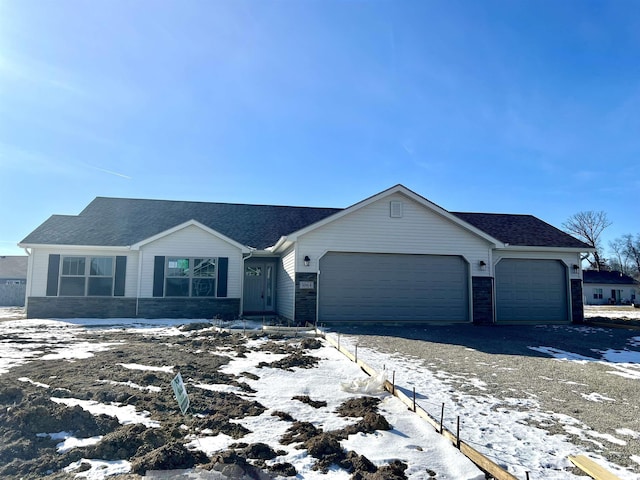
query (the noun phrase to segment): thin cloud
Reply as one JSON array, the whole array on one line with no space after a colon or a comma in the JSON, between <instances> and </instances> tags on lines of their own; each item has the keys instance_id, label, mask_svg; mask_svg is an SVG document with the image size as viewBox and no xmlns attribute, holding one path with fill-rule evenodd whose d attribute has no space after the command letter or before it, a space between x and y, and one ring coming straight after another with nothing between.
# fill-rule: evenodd
<instances>
[{"instance_id":1,"label":"thin cloud","mask_svg":"<svg viewBox=\"0 0 640 480\"><path fill-rule=\"evenodd\" d=\"M122 178L129 180L133 179L132 178L132 177L121 173L91 165L87 164L84 164L87 166L91 168L99 171L105 173Z\"/></svg>"}]
</instances>

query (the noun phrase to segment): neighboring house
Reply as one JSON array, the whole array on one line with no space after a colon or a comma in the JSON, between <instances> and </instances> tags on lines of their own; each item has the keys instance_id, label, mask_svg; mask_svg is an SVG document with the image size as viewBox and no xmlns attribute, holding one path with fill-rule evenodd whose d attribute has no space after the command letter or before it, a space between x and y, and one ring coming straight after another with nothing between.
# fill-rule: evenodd
<instances>
[{"instance_id":1,"label":"neighboring house","mask_svg":"<svg viewBox=\"0 0 640 480\"><path fill-rule=\"evenodd\" d=\"M19 244L30 252L27 317L123 317L232 318L241 315L278 315L298 323L363 322L480 323L563 323L583 321L580 253L592 251L591 247L531 215L451 213L400 184L344 209L107 198L96 197L78 216L53 215Z\"/></svg>"},{"instance_id":2,"label":"neighboring house","mask_svg":"<svg viewBox=\"0 0 640 480\"><path fill-rule=\"evenodd\" d=\"M26 285L28 256L0 256L0 306L25 306Z\"/></svg>"},{"instance_id":3,"label":"neighboring house","mask_svg":"<svg viewBox=\"0 0 640 480\"><path fill-rule=\"evenodd\" d=\"M626 304L639 303L638 298L640 294L640 282L629 276L617 271L605 271L585 270L583 274L585 304L589 305L618 304Z\"/></svg>"}]
</instances>

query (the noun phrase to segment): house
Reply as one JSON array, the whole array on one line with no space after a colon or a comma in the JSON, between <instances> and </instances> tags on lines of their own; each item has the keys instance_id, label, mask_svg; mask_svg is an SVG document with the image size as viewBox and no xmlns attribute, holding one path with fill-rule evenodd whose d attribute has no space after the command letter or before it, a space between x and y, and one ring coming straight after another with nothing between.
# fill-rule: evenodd
<instances>
[{"instance_id":1,"label":"house","mask_svg":"<svg viewBox=\"0 0 640 480\"><path fill-rule=\"evenodd\" d=\"M0 306L25 306L26 284L28 256L0 256Z\"/></svg>"},{"instance_id":2,"label":"house","mask_svg":"<svg viewBox=\"0 0 640 480\"><path fill-rule=\"evenodd\" d=\"M589 305L618 304L627 304L638 303L636 300L640 293L640 282L629 276L617 271L607 271L585 270L583 273L584 294L585 304Z\"/></svg>"},{"instance_id":3,"label":"house","mask_svg":"<svg viewBox=\"0 0 640 480\"><path fill-rule=\"evenodd\" d=\"M452 213L399 184L344 209L111 198L96 197L78 216L52 216L19 243L29 254L27 317L123 317L232 318L240 315L273 314L298 323L365 322L475 323L489 324L582 322L583 318L580 254L591 250L587 245L531 215Z\"/></svg>"}]
</instances>

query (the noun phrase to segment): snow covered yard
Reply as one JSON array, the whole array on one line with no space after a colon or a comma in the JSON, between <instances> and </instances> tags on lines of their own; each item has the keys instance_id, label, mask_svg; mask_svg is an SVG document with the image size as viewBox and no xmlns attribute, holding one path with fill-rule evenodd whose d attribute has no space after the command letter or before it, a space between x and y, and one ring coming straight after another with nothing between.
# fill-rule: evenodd
<instances>
[{"instance_id":1,"label":"snow covered yard","mask_svg":"<svg viewBox=\"0 0 640 480\"><path fill-rule=\"evenodd\" d=\"M103 478L117 474L121 478L140 478L145 472L199 466L209 475L224 472L239 476L251 474L258 478L268 478L349 479L353 470L365 476L377 470L377 478L481 480L485 475L442 437L389 394L334 348L314 339L274 339L216 332L210 325L194 323L179 329L175 321L98 320L23 320L0 321L0 478ZM188 416L181 416L169 383L180 370L192 403Z\"/></svg>"},{"instance_id":2,"label":"snow covered yard","mask_svg":"<svg viewBox=\"0 0 640 480\"><path fill-rule=\"evenodd\" d=\"M519 478L552 479L587 478L567 460L570 455L586 455L622 479L640 479L640 332L634 330L568 326L495 327L408 327L342 328L333 333L353 353L357 344L359 358L375 369L384 369L395 376L397 386L410 396L413 389L418 393L418 404L438 420L444 404L444 425L454 432L457 418L461 418L461 438Z\"/></svg>"},{"instance_id":3,"label":"snow covered yard","mask_svg":"<svg viewBox=\"0 0 640 480\"><path fill-rule=\"evenodd\" d=\"M113 475L135 479L143 466L149 469L181 468L193 461L214 472L244 460L281 479L293 474L305 479L349 479L351 475L337 464L362 466L365 462L342 454L351 451L375 465L386 478L421 478L481 479L485 476L432 428L387 393L370 391L378 385L331 347L303 348L300 340L278 341L234 335L219 339L206 324L179 329L176 321L92 320L16 320L22 313L0 311L0 397L0 429L13 422L21 426L22 441L10 443L7 429L1 431L4 447L0 447L0 475L8 476L6 468L24 466L23 478L103 478ZM396 329L389 329L384 336L341 334L341 342L353 351L358 343L358 356L374 368L385 371L389 380L395 371L396 386L410 396L415 387L419 404L437 418L445 404L445 427L454 431L456 418L461 417L461 438L520 479L588 479L569 463L568 455L585 454L625 480L640 478L640 401L637 394L640 377L640 333L582 326L480 329L469 325L467 340L464 329L456 328L456 337L447 329L431 328L414 335L442 335L437 339L401 338ZM363 409L352 417L335 414L352 400L371 395L377 402L372 411L386 419L392 430L362 428ZM183 374L195 414L182 417L168 382L179 371ZM341 432L337 451L316 452L330 446L320 440L325 432ZM33 407L45 405L49 413L35 420ZM37 454L44 451L57 462L39 463ZM157 450L168 444L186 446L182 451ZM182 459L169 468L166 457ZM11 461L16 450L25 458Z\"/></svg>"}]
</instances>

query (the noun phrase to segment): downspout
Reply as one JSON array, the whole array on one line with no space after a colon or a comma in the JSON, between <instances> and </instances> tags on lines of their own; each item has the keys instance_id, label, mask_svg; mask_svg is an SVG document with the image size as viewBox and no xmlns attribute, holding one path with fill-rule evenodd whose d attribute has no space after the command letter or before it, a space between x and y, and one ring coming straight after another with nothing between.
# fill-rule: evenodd
<instances>
[{"instance_id":1,"label":"downspout","mask_svg":"<svg viewBox=\"0 0 640 480\"><path fill-rule=\"evenodd\" d=\"M31 295L32 284L31 277L32 279L33 264L32 266L33 260L32 253L28 247L23 247L23 249L29 258L28 257L27 280L27 287L25 290L25 312L27 311L28 305L28 299Z\"/></svg>"},{"instance_id":2,"label":"downspout","mask_svg":"<svg viewBox=\"0 0 640 480\"><path fill-rule=\"evenodd\" d=\"M139 249L138 252L138 259L139 257L138 266L138 278L136 296L136 301L135 314L137 319L139 312L139 301L141 289L142 273L142 268L143 250Z\"/></svg>"},{"instance_id":3,"label":"downspout","mask_svg":"<svg viewBox=\"0 0 640 480\"><path fill-rule=\"evenodd\" d=\"M250 251L250 252L247 256L243 256L242 268L241 277L241 285L240 306L240 310L239 314L242 315L244 302L244 290L245 268L245 262L252 257L254 251Z\"/></svg>"}]
</instances>

